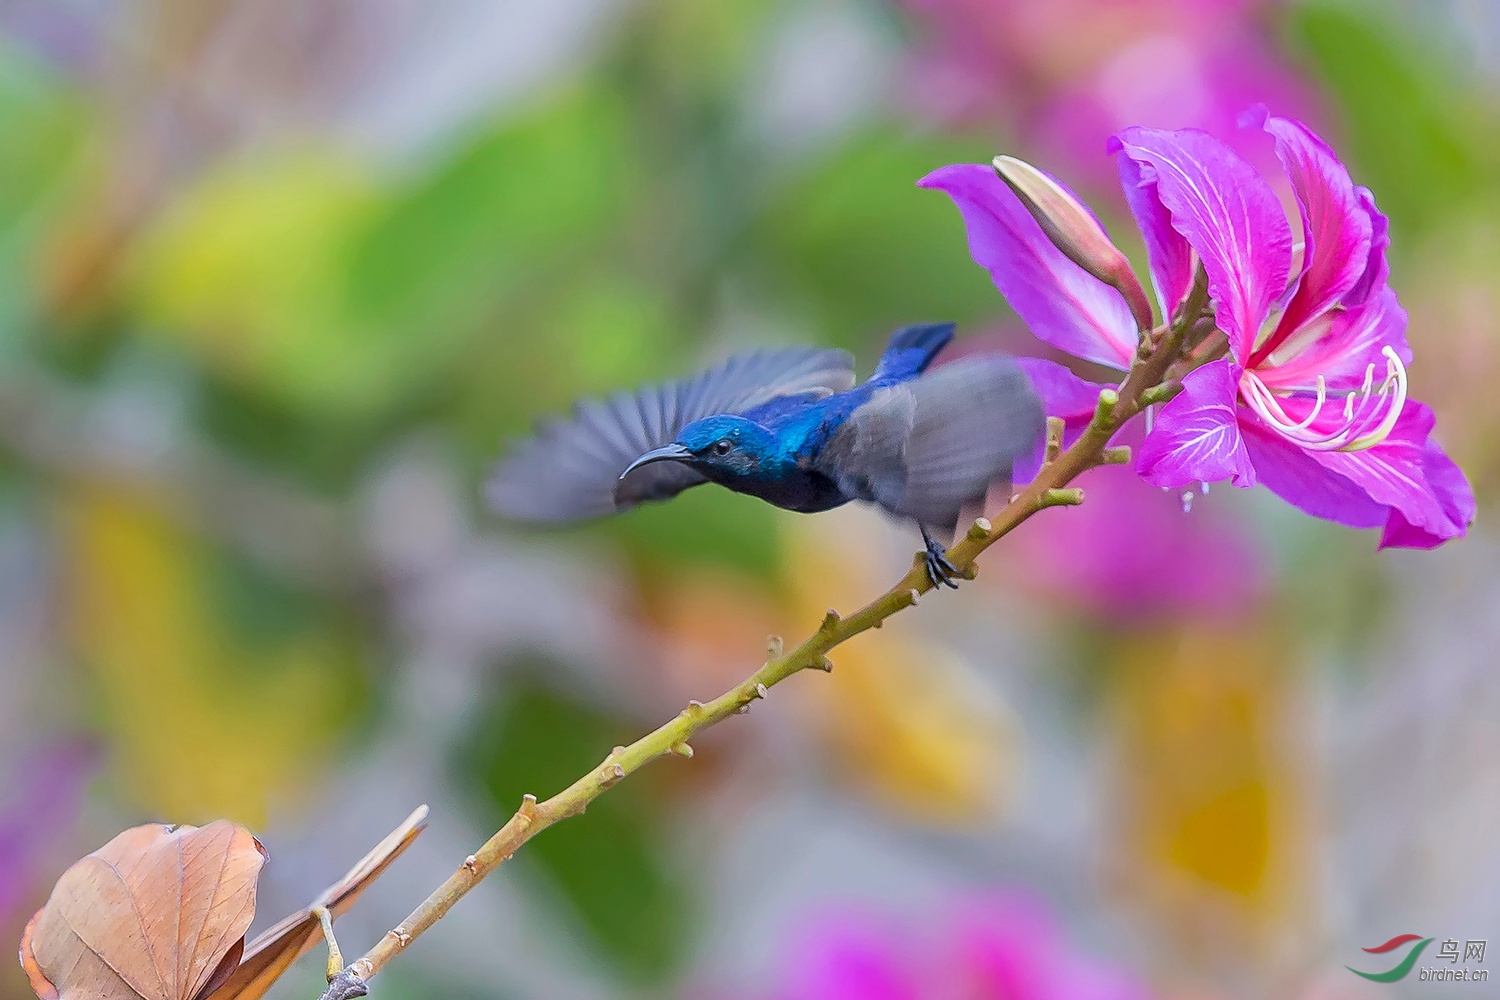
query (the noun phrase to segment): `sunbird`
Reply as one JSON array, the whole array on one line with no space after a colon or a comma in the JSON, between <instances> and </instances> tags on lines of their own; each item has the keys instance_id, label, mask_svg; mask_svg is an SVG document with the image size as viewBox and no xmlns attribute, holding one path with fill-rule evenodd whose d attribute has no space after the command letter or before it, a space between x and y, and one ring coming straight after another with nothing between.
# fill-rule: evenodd
<instances>
[{"instance_id":1,"label":"sunbird","mask_svg":"<svg viewBox=\"0 0 1500 1000\"><path fill-rule=\"evenodd\" d=\"M1001 354L972 355L932 368L933 359L954 336L953 323L911 325L894 332L870 379L856 386L852 355L842 350L797 347L765 350L730 358L698 375L641 390L577 403L570 417L540 423L534 436L515 445L487 480L487 499L499 514L517 520L554 523L579 521L670 498L688 488L712 482L798 513L822 512L859 499L917 524L924 540L926 569L934 585L956 586L956 571L937 535L951 539L962 514L980 511L991 484L1010 480L1013 462L1038 450L1046 423L1042 405L1015 361Z\"/></svg>"}]
</instances>

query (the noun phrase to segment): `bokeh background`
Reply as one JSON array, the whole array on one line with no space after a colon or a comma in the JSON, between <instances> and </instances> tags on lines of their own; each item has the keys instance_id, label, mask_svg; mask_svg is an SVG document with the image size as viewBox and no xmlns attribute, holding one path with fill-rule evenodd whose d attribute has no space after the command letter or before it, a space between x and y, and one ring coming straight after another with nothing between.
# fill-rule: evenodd
<instances>
[{"instance_id":1,"label":"bokeh background","mask_svg":"<svg viewBox=\"0 0 1500 1000\"><path fill-rule=\"evenodd\" d=\"M1412 317L1413 393L1437 405L1440 437L1475 482L1481 513L1471 537L1431 553L1375 553L1376 537L1310 520L1264 494L1164 495L1115 468L1090 474L1084 508L1047 512L987 556L980 581L904 615L700 741L696 758L658 763L527 847L375 983L377 997L975 1000L1329 1000L1426 995L1500 996L1500 985L1367 984L1342 967L1385 968L1358 950L1403 932L1463 940L1500 938L1500 563L1492 521L1500 472L1500 5L1493 0L1278 3L1253 0L7 0L0 2L0 940L11 942L63 867L131 823L235 818L270 845L259 927L306 901L422 801L433 805L432 828L340 926L346 952L363 951L532 792L549 794L692 698L710 697L759 663L769 631L799 638L830 608L860 604L906 568L916 539L866 510L799 517L711 488L595 527L541 534L506 528L482 510L479 483L503 441L577 396L680 374L746 344L815 341L854 349L866 371L890 329L910 321L956 319L966 345L1041 353L968 257L957 212L912 182L937 165L1017 152L1081 189L1134 253L1103 139L1127 123L1210 127L1269 167L1269 150L1233 129L1236 113L1258 100L1327 134L1393 220L1392 279ZM274 995L315 997L321 963L307 960ZM0 998L30 996L14 963L0 963Z\"/></svg>"}]
</instances>

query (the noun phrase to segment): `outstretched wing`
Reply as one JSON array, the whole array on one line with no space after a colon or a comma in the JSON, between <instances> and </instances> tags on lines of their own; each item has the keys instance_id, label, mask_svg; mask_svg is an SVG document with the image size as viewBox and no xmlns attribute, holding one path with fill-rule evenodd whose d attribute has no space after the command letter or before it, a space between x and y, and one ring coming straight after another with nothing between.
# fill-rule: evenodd
<instances>
[{"instance_id":1,"label":"outstretched wing","mask_svg":"<svg viewBox=\"0 0 1500 1000\"><path fill-rule=\"evenodd\" d=\"M1038 447L1046 425L1043 408L1024 375L1011 359L996 354L962 359L930 371L915 380L878 390L844 422L819 455L815 466L847 492L932 529L952 530L964 507L982 501L991 483L1009 477L1013 462Z\"/></svg>"},{"instance_id":2,"label":"outstretched wing","mask_svg":"<svg viewBox=\"0 0 1500 1000\"><path fill-rule=\"evenodd\" d=\"M668 461L642 466L621 482L620 475L642 453L670 443L685 425L709 415L742 413L777 397L805 394L820 397L852 387L854 379L852 356L841 350L786 348L735 356L698 375L638 391L577 403L571 416L542 423L533 437L517 444L492 472L485 489L491 506L500 514L518 520L559 523L592 518L628 508L645 501L666 499L706 480L684 464Z\"/></svg>"}]
</instances>

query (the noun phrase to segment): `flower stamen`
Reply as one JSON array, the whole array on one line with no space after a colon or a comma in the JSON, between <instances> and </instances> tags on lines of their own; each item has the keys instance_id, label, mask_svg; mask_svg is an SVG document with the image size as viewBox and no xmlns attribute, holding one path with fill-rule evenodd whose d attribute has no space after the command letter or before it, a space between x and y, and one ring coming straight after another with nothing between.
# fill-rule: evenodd
<instances>
[{"instance_id":1,"label":"flower stamen","mask_svg":"<svg viewBox=\"0 0 1500 1000\"><path fill-rule=\"evenodd\" d=\"M1387 359L1387 377L1378 394L1385 398L1388 389L1392 390L1392 401L1386 412L1385 417L1374 430L1354 440L1340 450L1355 451L1371 448L1385 440L1393 430L1401 415L1407 397L1408 381L1406 370L1395 350L1387 344L1381 351Z\"/></svg>"},{"instance_id":2,"label":"flower stamen","mask_svg":"<svg viewBox=\"0 0 1500 1000\"><path fill-rule=\"evenodd\" d=\"M1368 365L1362 390L1346 394L1341 425L1330 429L1314 430L1313 425L1324 412L1327 396L1326 379L1318 376L1316 400L1305 418L1296 422L1289 416L1281 401L1253 370L1247 369L1241 377L1240 387L1242 399L1265 423L1282 436L1305 450L1354 452L1375 447L1389 436L1401 416L1407 396L1407 372L1395 350L1388 345L1381 350L1387 361L1387 374L1377 391L1374 386L1375 364Z\"/></svg>"}]
</instances>

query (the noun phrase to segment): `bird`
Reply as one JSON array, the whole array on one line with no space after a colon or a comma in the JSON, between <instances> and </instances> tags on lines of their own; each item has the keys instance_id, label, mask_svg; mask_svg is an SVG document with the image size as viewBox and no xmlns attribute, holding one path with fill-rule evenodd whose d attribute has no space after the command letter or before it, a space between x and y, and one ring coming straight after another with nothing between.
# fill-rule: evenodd
<instances>
[{"instance_id":1,"label":"bird","mask_svg":"<svg viewBox=\"0 0 1500 1000\"><path fill-rule=\"evenodd\" d=\"M991 484L1010 479L1014 462L1039 450L1046 426L1042 404L1014 359L1000 353L972 354L935 367L932 361L956 334L952 322L904 326L892 335L870 378L856 386L853 356L839 349L787 347L734 356L699 374L652 387L576 404L570 416L540 422L532 437L515 443L492 470L484 487L489 506L501 516L515 521L558 524L588 520L673 496L709 482L795 512L816 513L860 500L917 525L923 538L925 570L933 585L956 588L959 575L938 535L951 539L962 513L981 509Z\"/></svg>"}]
</instances>

